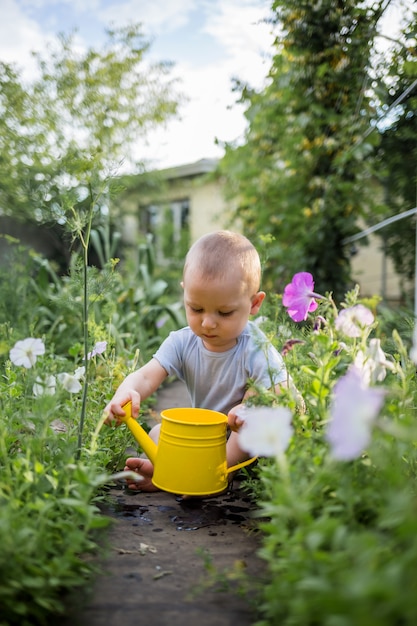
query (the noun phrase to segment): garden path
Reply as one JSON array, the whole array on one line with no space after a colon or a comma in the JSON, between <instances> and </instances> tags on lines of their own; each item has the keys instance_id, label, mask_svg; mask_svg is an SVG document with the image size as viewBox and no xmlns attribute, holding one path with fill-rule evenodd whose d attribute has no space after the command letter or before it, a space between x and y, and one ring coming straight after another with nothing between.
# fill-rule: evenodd
<instances>
[{"instance_id":1,"label":"garden path","mask_svg":"<svg viewBox=\"0 0 417 626\"><path fill-rule=\"evenodd\" d=\"M68 626L136 626L141 623L156 626L182 626L187 623L203 626L248 626L255 623L254 592L262 580L263 563L257 555L260 539L255 531L254 504L241 488L238 480L234 480L227 493L215 497L185 500L165 492L131 494L128 490L113 488L110 493L110 503L105 513L113 519L108 538L108 548L103 557L100 574L95 582L91 596L84 607L75 607L68 616ZM157 413L168 407L190 406L183 383L175 382L159 390L155 409ZM243 586L241 572L249 576Z\"/></svg>"}]
</instances>

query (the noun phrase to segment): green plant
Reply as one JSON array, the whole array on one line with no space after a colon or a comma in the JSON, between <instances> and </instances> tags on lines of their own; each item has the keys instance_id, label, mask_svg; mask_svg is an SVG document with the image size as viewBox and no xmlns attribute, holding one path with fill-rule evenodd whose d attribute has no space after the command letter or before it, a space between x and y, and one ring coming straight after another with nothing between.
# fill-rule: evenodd
<instances>
[{"instance_id":1,"label":"green plant","mask_svg":"<svg viewBox=\"0 0 417 626\"><path fill-rule=\"evenodd\" d=\"M311 626L370 626L413 625L417 618L415 599L416 585L413 573L417 565L416 477L417 459L415 415L417 399L416 368L408 353L409 341L404 343L395 328L389 338L390 355L381 349L377 317L361 301L357 288L347 294L340 310L336 309L330 296L320 299L314 315L305 310L305 322L297 326L290 321L285 324L293 331L286 343L286 362L297 386L302 391L306 412L294 412L288 392L273 398L263 397L263 403L291 407L293 435L286 452L272 450L270 458L259 461L258 480L251 483L260 504L261 527L264 533L261 552L267 568L267 582L263 586L258 602L260 626L284 625ZM261 435L259 416L257 431L251 432L252 446ZM311 292L306 303L313 302Z\"/></svg>"},{"instance_id":2,"label":"green plant","mask_svg":"<svg viewBox=\"0 0 417 626\"><path fill-rule=\"evenodd\" d=\"M128 274L128 279L139 289L143 275L146 280L142 296L158 314L147 319L138 339L136 329L142 323L140 310L129 317L129 302L122 302L121 307L127 318L121 342L109 321L109 313L117 310L119 296L126 293L126 280L116 270L117 263L109 260L101 270L87 265L88 228L80 221L80 236L84 251L83 259L74 254L68 276L59 277L48 262L37 255L23 254L20 244L15 244L17 262L0 271L0 284L3 293L9 294L10 308L3 307L0 327L2 375L0 379L0 405L3 418L0 427L0 528L3 538L0 555L1 626L30 626L50 623L50 617L65 613L65 601L72 591L88 586L93 571L99 531L109 524L98 505L105 495L104 486L113 480L112 475L123 469L126 447L133 442L126 428L102 428L102 411L106 401L126 374L137 367L140 354L137 343L143 341L145 351L154 339L154 334L165 331L158 328L158 315L170 309L169 298L165 285L155 285L144 264L140 274ZM23 293L28 307L25 315L17 315Z\"/></svg>"}]
</instances>

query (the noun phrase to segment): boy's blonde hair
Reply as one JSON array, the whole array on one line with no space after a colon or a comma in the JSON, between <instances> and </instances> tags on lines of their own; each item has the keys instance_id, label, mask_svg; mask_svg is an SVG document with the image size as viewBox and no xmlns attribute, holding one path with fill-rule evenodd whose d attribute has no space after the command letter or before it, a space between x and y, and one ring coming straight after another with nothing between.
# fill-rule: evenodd
<instances>
[{"instance_id":1,"label":"boy's blonde hair","mask_svg":"<svg viewBox=\"0 0 417 626\"><path fill-rule=\"evenodd\" d=\"M261 265L258 252L251 242L243 235L226 230L222 230L204 235L193 244L189 250L185 260L183 278L190 269L199 273L203 279L221 278L227 275L228 271L237 267L241 269L242 279L247 285L249 292L253 295L259 291L261 279Z\"/></svg>"}]
</instances>

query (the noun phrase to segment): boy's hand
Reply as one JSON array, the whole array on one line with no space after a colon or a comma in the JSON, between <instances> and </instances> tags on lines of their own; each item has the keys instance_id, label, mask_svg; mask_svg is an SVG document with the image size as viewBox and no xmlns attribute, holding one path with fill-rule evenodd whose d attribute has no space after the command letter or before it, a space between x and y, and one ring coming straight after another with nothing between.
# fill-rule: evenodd
<instances>
[{"instance_id":1,"label":"boy's hand","mask_svg":"<svg viewBox=\"0 0 417 626\"><path fill-rule=\"evenodd\" d=\"M133 481L127 481L127 485L129 489L134 490L148 492L158 491L159 489L152 483L153 469L153 465L148 459L133 457L131 457L126 460L126 465L124 469L127 471L132 471L138 474L143 479L139 482Z\"/></svg>"},{"instance_id":2,"label":"boy's hand","mask_svg":"<svg viewBox=\"0 0 417 626\"><path fill-rule=\"evenodd\" d=\"M140 395L137 391L131 389L122 393L118 392L107 405L104 410L107 415L104 423L110 426L113 425L120 425L121 421L117 418L120 416L125 416L126 412L123 407L130 401L131 403L131 416L136 419L139 415L140 403L141 400Z\"/></svg>"},{"instance_id":3,"label":"boy's hand","mask_svg":"<svg viewBox=\"0 0 417 626\"><path fill-rule=\"evenodd\" d=\"M228 414L228 425L232 431L237 432L243 424L244 420L241 416L243 412L245 405L241 403L241 404L237 405L230 410Z\"/></svg>"}]
</instances>

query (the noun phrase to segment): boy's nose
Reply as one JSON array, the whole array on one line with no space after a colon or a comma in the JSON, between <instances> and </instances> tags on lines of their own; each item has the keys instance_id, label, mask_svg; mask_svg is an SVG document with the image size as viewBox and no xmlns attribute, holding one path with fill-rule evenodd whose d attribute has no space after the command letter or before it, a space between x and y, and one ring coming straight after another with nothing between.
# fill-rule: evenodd
<instances>
[{"instance_id":1,"label":"boy's nose","mask_svg":"<svg viewBox=\"0 0 417 626\"><path fill-rule=\"evenodd\" d=\"M213 317L211 316L205 315L203 318L202 323L202 327L205 328L214 328L216 325L216 323Z\"/></svg>"}]
</instances>

